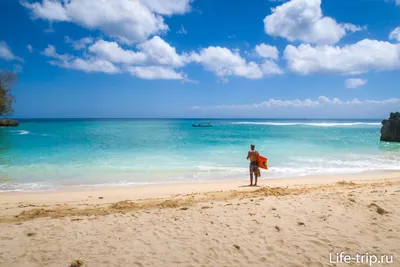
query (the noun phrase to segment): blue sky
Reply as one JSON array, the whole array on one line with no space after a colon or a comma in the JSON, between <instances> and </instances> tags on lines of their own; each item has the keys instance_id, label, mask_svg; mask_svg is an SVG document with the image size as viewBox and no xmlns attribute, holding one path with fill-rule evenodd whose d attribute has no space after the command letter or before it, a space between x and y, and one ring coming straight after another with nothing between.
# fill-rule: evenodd
<instances>
[{"instance_id":1,"label":"blue sky","mask_svg":"<svg viewBox=\"0 0 400 267\"><path fill-rule=\"evenodd\" d=\"M178 117L351 118L385 118L390 111L400 110L400 0L294 0L290 1L268 0L237 1L179 0L22 0L2 0L0 4L0 23L7 26L0 31L0 68L18 72L19 81L15 91L16 103L14 117Z\"/></svg>"}]
</instances>

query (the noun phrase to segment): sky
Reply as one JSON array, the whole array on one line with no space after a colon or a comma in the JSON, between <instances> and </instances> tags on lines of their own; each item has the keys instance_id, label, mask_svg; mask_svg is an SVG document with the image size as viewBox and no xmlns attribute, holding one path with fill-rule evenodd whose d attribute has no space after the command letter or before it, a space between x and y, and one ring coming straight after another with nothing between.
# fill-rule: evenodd
<instances>
[{"instance_id":1,"label":"sky","mask_svg":"<svg viewBox=\"0 0 400 267\"><path fill-rule=\"evenodd\" d=\"M390 111L400 111L400 0L218 0L10 0L1 0L0 5L0 23L7 26L0 30L0 68L17 73L19 78L14 90L16 100L14 118L21 118L198 118L387 118Z\"/></svg>"}]
</instances>

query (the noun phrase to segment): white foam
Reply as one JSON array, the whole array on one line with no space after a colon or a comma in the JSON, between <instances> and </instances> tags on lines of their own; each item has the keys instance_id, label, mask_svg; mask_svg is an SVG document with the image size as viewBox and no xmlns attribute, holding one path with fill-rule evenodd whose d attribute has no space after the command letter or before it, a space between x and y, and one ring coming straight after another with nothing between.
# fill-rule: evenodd
<instances>
[{"instance_id":1,"label":"white foam","mask_svg":"<svg viewBox=\"0 0 400 267\"><path fill-rule=\"evenodd\" d=\"M19 130L18 133L20 135L25 135L31 133L29 131L23 130Z\"/></svg>"},{"instance_id":2,"label":"white foam","mask_svg":"<svg viewBox=\"0 0 400 267\"><path fill-rule=\"evenodd\" d=\"M328 127L359 126L381 126L381 123L375 122L338 122L326 123L322 122L318 123L298 122L234 122L231 124L246 125L260 125L281 126L296 126L300 125L309 126L324 127Z\"/></svg>"},{"instance_id":3,"label":"white foam","mask_svg":"<svg viewBox=\"0 0 400 267\"><path fill-rule=\"evenodd\" d=\"M26 192L43 191L47 191L51 190L55 188L54 186L49 184L33 183L12 183L7 182L3 183L0 183L0 192Z\"/></svg>"},{"instance_id":4,"label":"white foam","mask_svg":"<svg viewBox=\"0 0 400 267\"><path fill-rule=\"evenodd\" d=\"M244 179L248 177L248 166L246 162L240 163L230 163L231 165L216 164L216 162L202 162L187 166L176 166L161 170L136 167L113 165L98 165L88 166L77 164L64 165L40 164L25 165L8 167L2 166L4 172L8 174L10 181L0 183L0 191L36 191L51 190L60 186L76 186L80 187L105 186L129 186L183 182L198 182L217 181L237 179ZM290 157L283 160L272 159L268 171L262 170L262 179L318 175L331 174L358 173L368 171L400 170L400 149L393 152L377 154L344 154L340 157L334 155L301 157ZM31 181L41 181L36 183L32 182L18 183L19 178L29 177ZM57 179L42 181L42 177L52 177Z\"/></svg>"}]
</instances>

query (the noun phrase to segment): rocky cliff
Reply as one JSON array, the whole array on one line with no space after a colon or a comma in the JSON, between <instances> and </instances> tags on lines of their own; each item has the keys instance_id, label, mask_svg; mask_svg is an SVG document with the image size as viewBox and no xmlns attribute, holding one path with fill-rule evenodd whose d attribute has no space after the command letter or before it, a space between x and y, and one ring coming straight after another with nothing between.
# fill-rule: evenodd
<instances>
[{"instance_id":1,"label":"rocky cliff","mask_svg":"<svg viewBox=\"0 0 400 267\"><path fill-rule=\"evenodd\" d=\"M381 141L394 142L400 142L400 112L395 112L397 113L392 113L390 114L390 118L387 120L383 120L382 122L381 135L380 139Z\"/></svg>"},{"instance_id":2,"label":"rocky cliff","mask_svg":"<svg viewBox=\"0 0 400 267\"><path fill-rule=\"evenodd\" d=\"M18 122L14 120L4 119L0 119L0 127L10 127L14 126L14 127L19 125L19 123Z\"/></svg>"}]
</instances>

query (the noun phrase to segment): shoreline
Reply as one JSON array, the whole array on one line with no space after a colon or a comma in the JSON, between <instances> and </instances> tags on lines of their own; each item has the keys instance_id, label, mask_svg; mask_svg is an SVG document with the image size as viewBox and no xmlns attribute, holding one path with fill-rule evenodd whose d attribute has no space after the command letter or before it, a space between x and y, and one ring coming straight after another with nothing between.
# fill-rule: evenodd
<instances>
[{"instance_id":1,"label":"shoreline","mask_svg":"<svg viewBox=\"0 0 400 267\"><path fill-rule=\"evenodd\" d=\"M229 178L217 180L199 180L185 181L179 180L142 183L138 182L113 183L91 184L61 185L54 185L54 187L47 189L26 189L4 190L0 190L0 195L17 194L32 194L69 192L82 191L87 191L112 189L119 190L119 189L151 187L191 185L198 185L203 186L203 185L226 184L232 184L249 181L249 177L243 178L247 175L238 175L231 175ZM264 172L258 182L267 181L289 181L297 179L301 181L308 180L313 180L317 178L330 179L336 179L336 177L341 177L378 174L385 173L400 173L400 169L385 169L381 170L368 170L352 172L324 173L300 175L296 175L272 176L268 177L268 172ZM26 184L25 182L20 184Z\"/></svg>"},{"instance_id":2,"label":"shoreline","mask_svg":"<svg viewBox=\"0 0 400 267\"><path fill-rule=\"evenodd\" d=\"M105 207L112 204L127 201L144 201L151 202L157 200L169 200L177 197L185 199L193 195L205 195L203 201L209 201L208 195L220 195L222 199L227 195L237 192L241 193L252 192L270 188L279 190L283 189L304 191L310 188L330 188L342 182L352 184L384 183L386 181L400 181L400 171L380 171L378 172L370 172L342 175L318 176L269 179L262 179L258 181L258 187L248 186L248 180L221 181L217 181L209 183L185 183L162 185L148 185L128 187L119 187L81 188L77 191L76 188L64 188L63 190L38 192L12 192L0 193L0 219L5 216L14 216L33 208L57 209L61 206L80 209L84 208L89 209L101 207Z\"/></svg>"}]
</instances>

